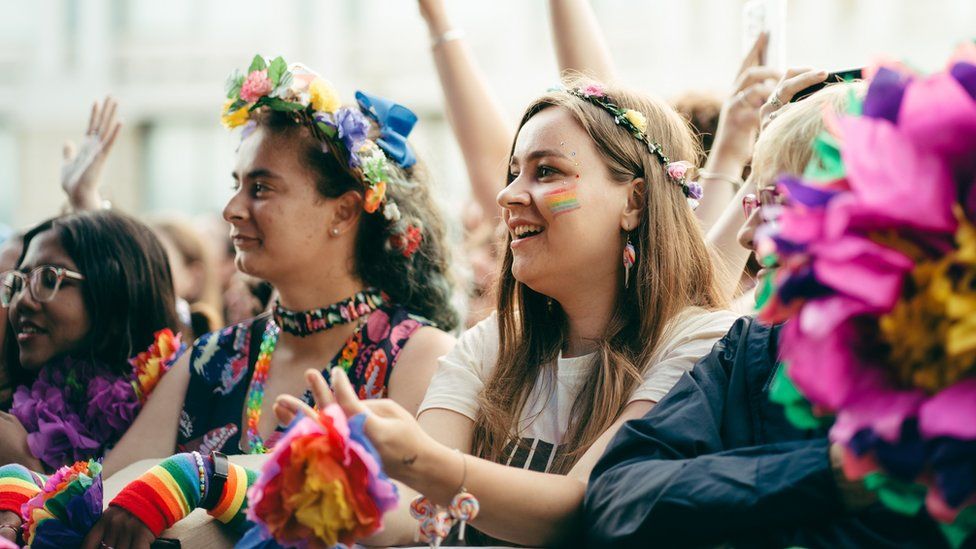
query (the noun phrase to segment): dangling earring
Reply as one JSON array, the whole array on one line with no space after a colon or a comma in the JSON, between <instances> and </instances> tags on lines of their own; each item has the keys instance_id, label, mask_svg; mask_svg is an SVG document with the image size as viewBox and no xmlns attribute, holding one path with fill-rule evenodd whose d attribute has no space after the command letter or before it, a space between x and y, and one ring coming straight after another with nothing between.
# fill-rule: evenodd
<instances>
[{"instance_id":1,"label":"dangling earring","mask_svg":"<svg viewBox=\"0 0 976 549\"><path fill-rule=\"evenodd\" d=\"M636 251L630 240L630 235L628 232L627 242L623 251L623 263L625 270L625 288L629 287L629 274L636 261Z\"/></svg>"}]
</instances>

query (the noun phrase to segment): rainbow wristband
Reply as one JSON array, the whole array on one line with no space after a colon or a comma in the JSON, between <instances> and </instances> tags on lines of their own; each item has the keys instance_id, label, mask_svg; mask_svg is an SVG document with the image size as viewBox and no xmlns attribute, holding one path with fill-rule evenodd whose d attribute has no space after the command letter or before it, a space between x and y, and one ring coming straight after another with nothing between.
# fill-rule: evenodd
<instances>
[{"instance_id":1,"label":"rainbow wristband","mask_svg":"<svg viewBox=\"0 0 976 549\"><path fill-rule=\"evenodd\" d=\"M46 477L33 472L21 465L10 464L0 467L0 511L10 511L20 515L22 506L30 499L39 493L44 484Z\"/></svg>"},{"instance_id":2,"label":"rainbow wristband","mask_svg":"<svg viewBox=\"0 0 976 549\"><path fill-rule=\"evenodd\" d=\"M109 504L126 510L145 524L156 537L197 508L206 493L206 489L201 493L199 466L195 456L189 453L181 453L168 458L128 485ZM256 474L236 465L230 464L227 481L221 496L213 510L207 511L213 516L236 530L247 525L245 516L247 487L256 479ZM213 472L213 460L208 457L203 459L206 476L206 488L210 486L209 480Z\"/></svg>"}]
</instances>

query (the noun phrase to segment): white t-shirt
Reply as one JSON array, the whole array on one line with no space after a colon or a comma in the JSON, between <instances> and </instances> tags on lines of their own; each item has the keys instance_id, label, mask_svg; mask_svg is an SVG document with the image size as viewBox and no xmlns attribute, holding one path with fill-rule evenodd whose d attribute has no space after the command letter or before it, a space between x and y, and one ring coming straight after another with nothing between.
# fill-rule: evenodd
<instances>
[{"instance_id":1,"label":"white t-shirt","mask_svg":"<svg viewBox=\"0 0 976 549\"><path fill-rule=\"evenodd\" d=\"M508 465L538 471L548 471L568 429L573 403L593 364L594 354L564 359L560 354L555 372L555 380L545 374L541 375L529 398L521 416L517 440L513 439L504 453ZM454 411L474 420L478 409L478 398L497 363L499 340L497 315L493 314L463 334L452 351L440 359L439 369L432 379L419 412L436 408ZM728 310L711 312L700 308L687 308L677 315L666 328L642 383L629 398L628 402L643 401L657 402L667 394L683 373L690 371L696 362L710 351L716 341L724 335L738 316Z\"/></svg>"}]
</instances>

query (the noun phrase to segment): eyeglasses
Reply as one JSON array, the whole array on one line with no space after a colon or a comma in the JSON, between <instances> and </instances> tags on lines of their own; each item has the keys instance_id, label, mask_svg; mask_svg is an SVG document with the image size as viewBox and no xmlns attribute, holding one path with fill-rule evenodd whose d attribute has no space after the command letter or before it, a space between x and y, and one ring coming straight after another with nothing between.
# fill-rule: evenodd
<instances>
[{"instance_id":1,"label":"eyeglasses","mask_svg":"<svg viewBox=\"0 0 976 549\"><path fill-rule=\"evenodd\" d=\"M43 265L35 268L28 273L15 270L0 273L0 306L7 308L16 296L28 287L34 299L39 302L44 303L50 302L56 295L65 279L80 280L86 280L83 275L65 268L51 265Z\"/></svg>"},{"instance_id":2,"label":"eyeglasses","mask_svg":"<svg viewBox=\"0 0 976 549\"><path fill-rule=\"evenodd\" d=\"M743 210L746 218L748 218L758 209L764 206L781 205L785 203L785 197L776 187L772 187L759 190L758 195L750 193L744 196L742 202Z\"/></svg>"}]
</instances>

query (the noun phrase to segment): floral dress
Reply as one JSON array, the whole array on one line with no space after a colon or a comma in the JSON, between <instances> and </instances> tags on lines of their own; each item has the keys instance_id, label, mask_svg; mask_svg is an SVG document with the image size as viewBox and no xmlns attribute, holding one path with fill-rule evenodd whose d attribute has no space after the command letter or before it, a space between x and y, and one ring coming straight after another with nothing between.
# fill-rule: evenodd
<instances>
[{"instance_id":1,"label":"floral dress","mask_svg":"<svg viewBox=\"0 0 976 549\"><path fill-rule=\"evenodd\" d=\"M190 380L181 414L177 443L179 451L222 452L228 454L240 454L241 424L245 401L259 351L261 335L272 316L268 313L202 336L193 345L190 361ZM387 385L400 352L418 328L433 325L429 320L412 314L402 307L394 305L384 305L373 311L346 342L343 347L321 371L328 382L331 368L337 366L344 368L360 399L384 398L387 394ZM281 427L265 441L270 449L283 433ZM307 403L313 404L311 393L307 392L302 396Z\"/></svg>"}]
</instances>

